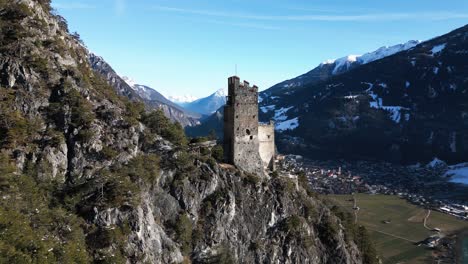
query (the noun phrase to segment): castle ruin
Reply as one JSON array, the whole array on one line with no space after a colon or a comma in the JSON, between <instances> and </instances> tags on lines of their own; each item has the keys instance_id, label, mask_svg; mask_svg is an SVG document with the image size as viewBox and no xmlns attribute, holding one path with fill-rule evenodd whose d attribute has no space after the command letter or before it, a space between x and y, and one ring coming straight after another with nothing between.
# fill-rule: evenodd
<instances>
[{"instance_id":1,"label":"castle ruin","mask_svg":"<svg viewBox=\"0 0 468 264\"><path fill-rule=\"evenodd\" d=\"M224 110L224 153L226 162L230 163L247 172L263 175L268 170L274 170L275 146L274 123L264 124L259 124L258 119L258 87L249 85L247 81L241 83L239 77L233 76L228 79L228 92L227 101Z\"/></svg>"}]
</instances>

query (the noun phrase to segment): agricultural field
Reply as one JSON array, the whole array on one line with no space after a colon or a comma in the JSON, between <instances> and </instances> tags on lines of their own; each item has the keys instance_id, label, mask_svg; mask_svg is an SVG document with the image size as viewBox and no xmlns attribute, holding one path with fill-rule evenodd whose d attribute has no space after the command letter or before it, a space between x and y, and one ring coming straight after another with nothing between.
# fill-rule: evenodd
<instances>
[{"instance_id":1,"label":"agricultural field","mask_svg":"<svg viewBox=\"0 0 468 264\"><path fill-rule=\"evenodd\" d=\"M468 222L456 218L439 212L431 211L424 227L424 219L428 214L428 210L411 204L397 196L381 195L355 194L356 204L359 209L357 212L357 223L365 226L373 239L377 250L382 259L384 264L403 263L428 263L431 256L431 250L423 246L418 246L414 244L419 242L436 233L430 230L438 227L443 234L451 234L464 229L468 229ZM324 198L330 200L342 208L353 212L354 203L352 195L328 195Z\"/></svg>"}]
</instances>

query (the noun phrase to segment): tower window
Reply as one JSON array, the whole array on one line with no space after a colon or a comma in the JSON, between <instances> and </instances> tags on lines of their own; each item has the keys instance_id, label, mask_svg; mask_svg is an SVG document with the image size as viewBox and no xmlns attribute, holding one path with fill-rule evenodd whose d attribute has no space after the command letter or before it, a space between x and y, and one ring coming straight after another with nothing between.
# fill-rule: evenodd
<instances>
[{"instance_id":1,"label":"tower window","mask_svg":"<svg viewBox=\"0 0 468 264\"><path fill-rule=\"evenodd\" d=\"M249 129L246 129L247 136L248 135L252 134L251 133Z\"/></svg>"},{"instance_id":2,"label":"tower window","mask_svg":"<svg viewBox=\"0 0 468 264\"><path fill-rule=\"evenodd\" d=\"M236 118L238 118L238 115L236 115Z\"/></svg>"},{"instance_id":3,"label":"tower window","mask_svg":"<svg viewBox=\"0 0 468 264\"><path fill-rule=\"evenodd\" d=\"M268 137L269 140L271 136L270 135L266 136Z\"/></svg>"},{"instance_id":4,"label":"tower window","mask_svg":"<svg viewBox=\"0 0 468 264\"><path fill-rule=\"evenodd\" d=\"M250 136L250 140L253 140L253 136Z\"/></svg>"},{"instance_id":5,"label":"tower window","mask_svg":"<svg viewBox=\"0 0 468 264\"><path fill-rule=\"evenodd\" d=\"M256 118L256 115L253 115L253 118Z\"/></svg>"}]
</instances>

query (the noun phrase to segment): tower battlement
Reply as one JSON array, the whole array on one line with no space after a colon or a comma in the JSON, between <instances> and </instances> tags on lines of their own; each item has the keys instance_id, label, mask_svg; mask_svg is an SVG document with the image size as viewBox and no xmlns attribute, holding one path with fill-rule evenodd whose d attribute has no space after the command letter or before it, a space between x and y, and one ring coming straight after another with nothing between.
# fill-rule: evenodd
<instances>
[{"instance_id":1,"label":"tower battlement","mask_svg":"<svg viewBox=\"0 0 468 264\"><path fill-rule=\"evenodd\" d=\"M275 154L274 139L274 125L271 124L259 126L258 117L258 88L256 85L250 86L250 83L246 81L240 82L240 77L233 76L228 79L228 91L227 102L224 108L224 150L226 162L233 164L248 172L262 174L267 167L271 167L272 161Z\"/></svg>"}]
</instances>

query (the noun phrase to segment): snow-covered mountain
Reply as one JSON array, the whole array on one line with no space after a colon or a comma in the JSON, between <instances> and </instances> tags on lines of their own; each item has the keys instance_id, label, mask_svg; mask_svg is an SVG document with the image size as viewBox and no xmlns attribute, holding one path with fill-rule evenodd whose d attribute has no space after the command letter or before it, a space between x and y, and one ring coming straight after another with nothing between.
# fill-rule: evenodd
<instances>
[{"instance_id":1,"label":"snow-covered mountain","mask_svg":"<svg viewBox=\"0 0 468 264\"><path fill-rule=\"evenodd\" d=\"M287 80L275 85L268 90L271 92L277 91L319 82L327 79L332 76L341 74L346 72L361 65L367 64L374 61L379 60L405 50L411 49L421 42L414 39L403 44L399 44L391 46L385 46L363 55L349 55L341 58L328 60L321 63L317 67L310 71L293 79Z\"/></svg>"},{"instance_id":2,"label":"snow-covered mountain","mask_svg":"<svg viewBox=\"0 0 468 264\"><path fill-rule=\"evenodd\" d=\"M220 107L224 105L226 102L227 91L224 89L219 89L214 93L207 97L196 100L192 102L183 104L183 106L185 109L205 115L210 115L217 111Z\"/></svg>"},{"instance_id":3,"label":"snow-covered mountain","mask_svg":"<svg viewBox=\"0 0 468 264\"><path fill-rule=\"evenodd\" d=\"M123 80L132 88L134 88L135 84L136 86L136 81L133 79L129 77L125 76L123 76L122 79Z\"/></svg>"},{"instance_id":4,"label":"snow-covered mountain","mask_svg":"<svg viewBox=\"0 0 468 264\"><path fill-rule=\"evenodd\" d=\"M137 84L137 82L133 79L129 77L125 76L121 77L139 96L147 100L156 100L167 103L168 104L172 104L170 101L161 94L154 89L150 87L143 85Z\"/></svg>"},{"instance_id":5,"label":"snow-covered mountain","mask_svg":"<svg viewBox=\"0 0 468 264\"><path fill-rule=\"evenodd\" d=\"M348 56L335 60L326 61L308 73L276 85L259 94L259 119L263 122L275 120L277 135L275 139L280 152L300 154L312 159L363 159L382 160L410 164L418 162L428 162L436 156L449 163L465 162L468 154L468 88L467 84L468 68L466 62L468 58L468 25L444 35L424 42L411 41L405 44L381 48L376 51L359 56ZM190 134L206 135L211 128L222 132L222 119L219 112L203 120L201 125L185 129Z\"/></svg>"},{"instance_id":6,"label":"snow-covered mountain","mask_svg":"<svg viewBox=\"0 0 468 264\"><path fill-rule=\"evenodd\" d=\"M175 95L171 95L167 97L170 101L171 101L182 106L183 106L188 103L190 103L198 99L199 98L191 95L180 95L182 96Z\"/></svg>"},{"instance_id":7,"label":"snow-covered mountain","mask_svg":"<svg viewBox=\"0 0 468 264\"><path fill-rule=\"evenodd\" d=\"M381 49L361 56L349 56L320 64L312 73L324 73L318 78L312 79L309 74L293 79L295 83L303 82L293 87L277 86L276 90L268 89L260 94L260 120L275 120L278 132L277 143L279 150L288 153L297 153L312 158L323 158L376 159L411 164L418 162L427 162L437 157L449 163L457 163L465 161L468 154L468 125L467 84L468 68L466 62L468 55L468 25L444 35L421 43L414 41L409 43ZM294 122L296 117L297 121L286 130L279 129L286 122ZM310 83L304 83L304 79L308 79Z\"/></svg>"}]
</instances>

